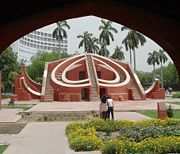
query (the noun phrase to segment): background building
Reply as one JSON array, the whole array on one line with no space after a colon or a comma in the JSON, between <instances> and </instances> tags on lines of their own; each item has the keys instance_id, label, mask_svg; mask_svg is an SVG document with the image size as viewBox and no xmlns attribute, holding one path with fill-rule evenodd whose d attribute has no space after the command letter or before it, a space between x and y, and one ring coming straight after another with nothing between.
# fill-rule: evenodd
<instances>
[{"instance_id":1,"label":"background building","mask_svg":"<svg viewBox=\"0 0 180 154\"><path fill-rule=\"evenodd\" d=\"M24 36L13 43L11 45L13 52L17 53L18 59L20 62L22 59L26 61L26 65L27 65L31 64L31 60L30 60L32 56L34 56L37 52L38 51L55 51L53 50L59 51L59 43L57 40L53 38L51 33L44 32L40 30L36 30ZM67 43L67 39L65 39L60 43L61 45L61 52L63 52L67 53L67 49L68 47Z\"/></svg>"}]
</instances>

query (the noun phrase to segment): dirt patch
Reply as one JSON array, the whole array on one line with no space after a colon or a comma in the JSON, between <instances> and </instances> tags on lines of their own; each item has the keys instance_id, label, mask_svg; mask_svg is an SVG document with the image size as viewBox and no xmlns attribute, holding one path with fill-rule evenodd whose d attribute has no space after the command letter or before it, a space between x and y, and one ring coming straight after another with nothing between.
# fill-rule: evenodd
<instances>
[{"instance_id":1,"label":"dirt patch","mask_svg":"<svg viewBox=\"0 0 180 154\"><path fill-rule=\"evenodd\" d=\"M22 111L21 115L22 115L21 119L18 120L18 122L35 122L52 121L76 121L76 120L78 121L91 119L95 117L97 117L99 116L97 112L92 111L88 112L87 111L75 112L54 112L48 111L50 112L32 112L34 113L27 112L23 113Z\"/></svg>"},{"instance_id":2,"label":"dirt patch","mask_svg":"<svg viewBox=\"0 0 180 154\"><path fill-rule=\"evenodd\" d=\"M16 122L18 123L0 123L0 134L17 134L25 127L27 123L22 123Z\"/></svg>"}]
</instances>

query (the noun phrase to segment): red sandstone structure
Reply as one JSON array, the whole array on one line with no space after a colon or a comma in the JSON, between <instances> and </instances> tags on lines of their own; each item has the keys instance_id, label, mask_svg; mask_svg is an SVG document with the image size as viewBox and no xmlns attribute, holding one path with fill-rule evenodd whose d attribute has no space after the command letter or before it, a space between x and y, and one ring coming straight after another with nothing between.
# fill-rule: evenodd
<instances>
[{"instance_id":1,"label":"red sandstone structure","mask_svg":"<svg viewBox=\"0 0 180 154\"><path fill-rule=\"evenodd\" d=\"M160 88L159 80L155 80L151 87L145 92L137 76L129 64L119 61L114 60L101 56L94 54L87 53L79 55L69 58L51 62L45 64L45 66L42 85L32 81L26 73L24 66L21 73L21 74L16 76L15 85L15 93L14 97L18 100L25 100L38 99L42 102L49 101L79 101L83 100L90 101L98 101L102 95L107 95L111 96L113 100L117 101L124 100L144 100L148 97L150 98L161 99L165 98L165 92L164 88Z\"/></svg>"}]
</instances>

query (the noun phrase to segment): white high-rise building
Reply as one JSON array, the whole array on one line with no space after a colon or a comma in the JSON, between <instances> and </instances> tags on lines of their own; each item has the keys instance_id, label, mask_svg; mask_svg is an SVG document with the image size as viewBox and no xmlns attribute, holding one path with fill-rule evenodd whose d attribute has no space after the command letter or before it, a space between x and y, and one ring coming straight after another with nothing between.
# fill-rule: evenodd
<instances>
[{"instance_id":1,"label":"white high-rise building","mask_svg":"<svg viewBox=\"0 0 180 154\"><path fill-rule=\"evenodd\" d=\"M59 42L55 39L53 38L51 33L44 32L39 30L36 30L24 36L13 43L11 45L13 52L17 53L18 59L20 62L22 59L26 61L26 65L32 64L31 63L31 57L35 55L38 51L50 51L48 52L55 51L53 50L59 51ZM68 47L67 42L68 44L67 39L64 39L60 44L62 52L67 53L67 49Z\"/></svg>"}]
</instances>

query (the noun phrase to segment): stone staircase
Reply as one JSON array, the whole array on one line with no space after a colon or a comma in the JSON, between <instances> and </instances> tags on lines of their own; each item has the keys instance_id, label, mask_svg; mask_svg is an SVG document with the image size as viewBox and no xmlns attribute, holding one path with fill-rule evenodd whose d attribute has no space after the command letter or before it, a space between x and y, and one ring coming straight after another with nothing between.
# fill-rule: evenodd
<instances>
[{"instance_id":1,"label":"stone staircase","mask_svg":"<svg viewBox=\"0 0 180 154\"><path fill-rule=\"evenodd\" d=\"M57 79L60 81L62 78L62 72L57 75Z\"/></svg>"},{"instance_id":2,"label":"stone staircase","mask_svg":"<svg viewBox=\"0 0 180 154\"><path fill-rule=\"evenodd\" d=\"M125 79L125 76L120 75L120 83L124 81L125 81L126 77Z\"/></svg>"},{"instance_id":3,"label":"stone staircase","mask_svg":"<svg viewBox=\"0 0 180 154\"><path fill-rule=\"evenodd\" d=\"M87 59L88 65L89 70L90 78L92 85L91 90L92 88L92 96L91 100L94 101L99 101L99 97L97 89L96 77L95 76L95 71L93 67L92 59L91 55L87 55Z\"/></svg>"},{"instance_id":4,"label":"stone staircase","mask_svg":"<svg viewBox=\"0 0 180 154\"><path fill-rule=\"evenodd\" d=\"M134 83L131 78L130 83L130 85L133 91L133 99L136 100L141 100L141 97L135 85L134 84Z\"/></svg>"},{"instance_id":5,"label":"stone staircase","mask_svg":"<svg viewBox=\"0 0 180 154\"><path fill-rule=\"evenodd\" d=\"M53 95L53 89L50 83L50 73L48 73L46 83L45 94L44 101L49 102L53 101L54 100Z\"/></svg>"}]
</instances>

